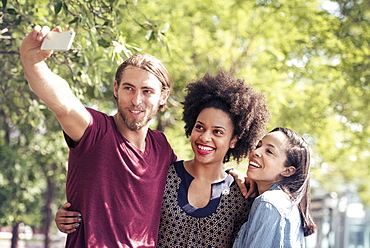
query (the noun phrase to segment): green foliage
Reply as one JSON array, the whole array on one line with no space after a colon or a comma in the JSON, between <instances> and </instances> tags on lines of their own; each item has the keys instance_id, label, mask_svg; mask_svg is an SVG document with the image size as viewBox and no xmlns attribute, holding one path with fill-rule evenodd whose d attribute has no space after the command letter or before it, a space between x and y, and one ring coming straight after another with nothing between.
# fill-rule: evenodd
<instances>
[{"instance_id":1,"label":"green foliage","mask_svg":"<svg viewBox=\"0 0 370 248\"><path fill-rule=\"evenodd\" d=\"M268 129L278 126L290 127L307 137L313 149L312 177L314 189L343 192L355 185L365 203L370 201L367 193L370 187L367 177L370 169L369 84L370 7L367 1L331 1L339 8L328 11L321 8L322 1L310 0L303 1L269 0L248 1L204 0L174 1L170 0L138 1L108 0L33 1L19 0L11 1L2 0L0 31L0 61L2 78L0 104L0 162L0 204L10 204L19 217L13 217L0 205L0 218L3 223L16 220L41 208L43 193L46 189L45 178L52 177L60 190L57 205L64 201L63 197L67 151L62 138L59 125L50 111L31 92L24 78L17 53L23 37L36 25L60 26L64 29L74 29L77 34L70 52L55 53L48 63L53 70L67 80L75 93L86 106L91 106L110 114L116 108L112 96L113 77L117 65L133 53L142 52L153 54L164 61L173 79L172 92L167 111L158 115L152 127L165 131L172 146L181 159L191 159L191 150L183 130L181 102L184 96L184 86L207 72L214 73L221 68L243 78L257 90L265 93L272 116ZM239 167L244 171L246 166L244 161ZM16 196L19 204L12 203ZM16 183L9 184L15 177Z\"/></svg>"},{"instance_id":2,"label":"green foliage","mask_svg":"<svg viewBox=\"0 0 370 248\"><path fill-rule=\"evenodd\" d=\"M314 190L345 192L351 189L350 185L357 186L364 202L369 204L369 198L364 196L370 186L367 178L370 167L369 140L369 65L369 19L370 7L367 2L337 1L339 8L328 11L322 9L319 1L211 1L194 1L177 2L169 1L153 1L141 4L148 7L155 16L160 16L164 22L172 24L167 36L171 55L153 53L168 62L168 67L175 80L172 97L175 101L181 101L184 93L182 86L209 71L213 73L220 68L233 72L237 76L244 78L258 90L265 93L273 117L268 129L278 126L287 126L307 136L313 150L313 160L312 177ZM178 121L181 117L179 108L170 108L171 116L175 116ZM247 168L243 162L239 168ZM149 45L144 50L151 50Z\"/></svg>"},{"instance_id":3,"label":"green foliage","mask_svg":"<svg viewBox=\"0 0 370 248\"><path fill-rule=\"evenodd\" d=\"M265 93L273 116L268 129L278 126L287 126L307 136L313 149L313 162L312 177L314 189L342 192L350 190L349 184L357 185L360 195L365 196L370 185L367 179L370 167L369 140L369 64L369 19L370 7L367 2L351 3L338 1L340 8L331 13L322 9L318 1L219 1L208 2L200 1L175 3L161 1L163 7L157 15L162 15L165 21L172 24L168 39L171 49L171 58L170 71L178 81L175 99L180 100L183 85L208 71L213 72L220 68L230 71L243 78L256 89ZM363 201L369 203L369 197L362 197ZM241 168L247 167L242 163Z\"/></svg>"}]
</instances>

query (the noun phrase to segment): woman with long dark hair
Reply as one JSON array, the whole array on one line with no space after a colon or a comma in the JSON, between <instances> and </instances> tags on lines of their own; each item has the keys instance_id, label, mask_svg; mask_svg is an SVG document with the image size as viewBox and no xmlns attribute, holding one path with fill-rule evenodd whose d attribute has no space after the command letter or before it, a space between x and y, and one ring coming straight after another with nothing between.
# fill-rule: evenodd
<instances>
[{"instance_id":1,"label":"woman with long dark hair","mask_svg":"<svg viewBox=\"0 0 370 248\"><path fill-rule=\"evenodd\" d=\"M309 205L310 205L310 190L309 177L310 155L309 149L304 139L291 129L279 127L274 129L263 138L258 144L256 148L249 156L249 164L247 174L249 178L256 182L259 195L255 200L253 204L250 212L248 221L243 225L234 244L234 248L245 247L262 248L282 247L286 248L293 247L304 247L304 237L313 233L316 227L311 216Z\"/></svg>"}]
</instances>

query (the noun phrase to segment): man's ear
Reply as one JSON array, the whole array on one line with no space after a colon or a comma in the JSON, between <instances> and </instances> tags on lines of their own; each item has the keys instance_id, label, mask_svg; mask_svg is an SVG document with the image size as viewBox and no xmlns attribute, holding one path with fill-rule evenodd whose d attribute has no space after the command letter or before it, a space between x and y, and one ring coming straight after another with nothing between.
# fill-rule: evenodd
<instances>
[{"instance_id":1,"label":"man's ear","mask_svg":"<svg viewBox=\"0 0 370 248\"><path fill-rule=\"evenodd\" d=\"M114 81L114 90L113 94L116 99L117 97L117 93L119 85L118 85L117 81Z\"/></svg>"},{"instance_id":2,"label":"man's ear","mask_svg":"<svg viewBox=\"0 0 370 248\"><path fill-rule=\"evenodd\" d=\"M285 167L284 171L281 173L281 176L285 177L289 177L293 175L295 173L296 169L294 166L288 166L290 167Z\"/></svg>"},{"instance_id":3,"label":"man's ear","mask_svg":"<svg viewBox=\"0 0 370 248\"><path fill-rule=\"evenodd\" d=\"M167 100L170 95L170 90L168 89L166 89L162 91L161 94L161 99L160 104L163 105L165 104Z\"/></svg>"}]
</instances>

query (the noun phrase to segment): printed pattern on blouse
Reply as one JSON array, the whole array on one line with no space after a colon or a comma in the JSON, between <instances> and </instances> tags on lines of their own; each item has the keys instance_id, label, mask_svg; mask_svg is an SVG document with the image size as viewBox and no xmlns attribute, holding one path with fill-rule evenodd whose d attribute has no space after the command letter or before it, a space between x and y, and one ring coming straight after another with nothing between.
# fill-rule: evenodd
<instances>
[{"instance_id":1,"label":"printed pattern on blouse","mask_svg":"<svg viewBox=\"0 0 370 248\"><path fill-rule=\"evenodd\" d=\"M183 162L181 161L171 165L168 173L162 206L161 222L158 240L158 247L162 248L167 247L173 248L178 247L200 247L204 248L209 247L232 247L234 241L237 234L241 227L247 220L252 202L252 200L243 197L238 186L234 181L231 185L230 191L222 195L216 211L204 217L194 217L189 215L179 206L177 197L179 187L181 180L175 171L175 166L183 166Z\"/></svg>"}]
</instances>

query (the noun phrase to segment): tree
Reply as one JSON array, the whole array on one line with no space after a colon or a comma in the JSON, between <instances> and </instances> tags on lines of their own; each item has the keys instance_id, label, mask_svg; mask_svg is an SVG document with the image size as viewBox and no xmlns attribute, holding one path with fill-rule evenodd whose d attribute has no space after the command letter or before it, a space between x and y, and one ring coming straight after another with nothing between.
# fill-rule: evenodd
<instances>
[{"instance_id":1,"label":"tree","mask_svg":"<svg viewBox=\"0 0 370 248\"><path fill-rule=\"evenodd\" d=\"M183 85L208 71L214 72L219 68L223 68L244 78L258 90L265 93L273 116L268 129L277 126L287 126L306 136L313 149L313 158L312 179L315 190L346 192L351 184L356 186L365 203L369 203L367 176L370 168L369 153L369 124L367 120L369 92L368 82L369 34L369 3L365 1L332 1L333 10L324 10L319 1L195 1L179 2L161 1L161 7L154 16L161 16L165 22L171 23L168 39L172 60L177 61L169 66L180 87L176 89L175 98L181 101ZM154 11L159 2L152 2L150 9ZM171 115L180 116L179 110ZM327 180L329 175L332 180Z\"/></svg>"},{"instance_id":2,"label":"tree","mask_svg":"<svg viewBox=\"0 0 370 248\"><path fill-rule=\"evenodd\" d=\"M77 34L71 51L67 53L55 53L48 62L51 68L69 82L75 93L85 105L97 108L108 113L116 108L112 96L113 71L125 58L136 52L150 53L163 60L174 79L169 109L157 116L152 128L163 129L179 158L187 159L191 157L190 146L184 137L181 102L185 93L184 86L207 72L214 73L221 68L243 78L257 90L265 93L273 117L268 128L283 126L292 128L305 136L313 149L312 181L314 190L345 192L350 184L355 185L364 202L370 202L368 192L370 185L367 179L370 168L370 132L367 114L369 110L369 17L370 7L368 1L343 0L331 1L332 9L324 9L321 1L314 0L298 1L272 0L242 1L238 0L138 1L88 0L54 1L38 0L33 2L17 0L12 3L2 0L0 56L2 77L0 103L1 107L0 156L1 162L0 185L6 185L11 175L28 180L22 189L18 183L0 191L0 198L10 202L12 192L24 192L26 188L37 187L40 200L46 187L47 177L53 182L64 183L66 150L58 123L45 105L36 98L25 82L17 53L21 40L35 24L73 28ZM22 195L21 205L12 205L22 216L35 205ZM0 220L10 223L9 215L0 207ZM60 205L63 200L59 191L56 204ZM16 148L23 159L13 155ZM245 171L246 167L243 162L238 168ZM28 170L34 171L26 175L20 173Z\"/></svg>"}]
</instances>

